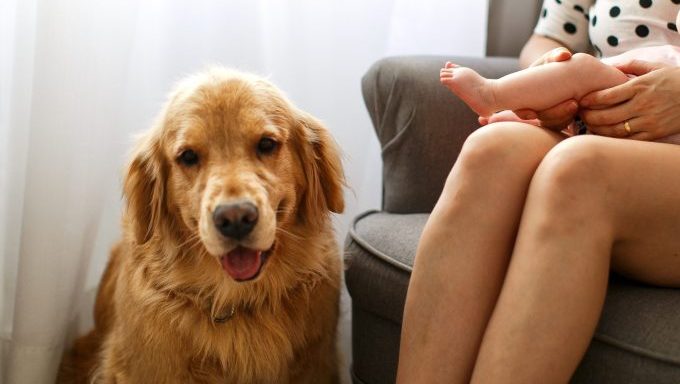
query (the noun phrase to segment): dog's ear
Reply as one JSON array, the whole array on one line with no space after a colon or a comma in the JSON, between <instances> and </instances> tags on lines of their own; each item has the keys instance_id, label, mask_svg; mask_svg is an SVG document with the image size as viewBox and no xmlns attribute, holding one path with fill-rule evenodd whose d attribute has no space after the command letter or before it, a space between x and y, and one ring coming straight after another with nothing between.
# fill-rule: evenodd
<instances>
[{"instance_id":1,"label":"dog's ear","mask_svg":"<svg viewBox=\"0 0 680 384\"><path fill-rule=\"evenodd\" d=\"M157 231L162 219L166 214L165 201L165 172L161 154L160 141L155 129L144 136L140 137L125 174L124 181L124 196L127 202L126 220L131 229L138 244L143 244L149 241Z\"/></svg>"},{"instance_id":2,"label":"dog's ear","mask_svg":"<svg viewBox=\"0 0 680 384\"><path fill-rule=\"evenodd\" d=\"M318 217L319 213L324 214L328 212L342 213L344 209L344 203L343 188L346 184L338 147L326 128L317 119L302 111L297 111L296 124L299 129L301 143L299 151L305 178L305 191L301 202L300 213L303 220L307 218Z\"/></svg>"}]
</instances>

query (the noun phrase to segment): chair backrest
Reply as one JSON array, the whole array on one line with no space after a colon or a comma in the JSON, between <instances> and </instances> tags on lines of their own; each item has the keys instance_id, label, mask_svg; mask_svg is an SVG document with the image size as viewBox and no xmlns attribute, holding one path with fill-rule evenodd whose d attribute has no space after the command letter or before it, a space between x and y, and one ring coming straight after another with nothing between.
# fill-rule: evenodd
<instances>
[{"instance_id":1,"label":"chair backrest","mask_svg":"<svg viewBox=\"0 0 680 384\"><path fill-rule=\"evenodd\" d=\"M543 0L489 0L489 9L487 33L487 41L486 52L487 56L502 56L517 57L523 46L530 36L536 24Z\"/></svg>"}]
</instances>

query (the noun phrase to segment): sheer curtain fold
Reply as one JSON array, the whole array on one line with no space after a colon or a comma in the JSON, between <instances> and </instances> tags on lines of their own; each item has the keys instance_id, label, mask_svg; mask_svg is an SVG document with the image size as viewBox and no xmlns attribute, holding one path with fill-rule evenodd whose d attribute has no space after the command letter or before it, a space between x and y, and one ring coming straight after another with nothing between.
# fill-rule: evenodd
<instances>
[{"instance_id":1,"label":"sheer curtain fold","mask_svg":"<svg viewBox=\"0 0 680 384\"><path fill-rule=\"evenodd\" d=\"M8 367L12 365L9 361L15 300L15 289L17 278L19 245L21 236L23 198L30 113L33 55L33 43L35 36L35 1L8 1L0 2L0 253L0 288L0 334L2 359L0 359L0 383L5 378ZM18 68L25 68L19 74Z\"/></svg>"},{"instance_id":2,"label":"sheer curtain fold","mask_svg":"<svg viewBox=\"0 0 680 384\"><path fill-rule=\"evenodd\" d=\"M0 5L0 253L0 338L1 342L0 381L6 383L53 383L67 336L80 324L87 326L92 295L107 259L107 251L117 238L120 206L120 176L133 133L148 128L173 83L184 75L217 63L265 75L282 88L296 104L325 121L345 153L345 167L352 191L347 194L347 212L336 219L338 238L342 239L351 218L361 210L380 206L380 177L379 147L372 133L359 90L360 77L373 62L390 53L420 53L483 54L483 40L476 49L469 39L421 42L416 50L412 41L428 34L440 36L462 27L485 30L486 2L428 0L419 2L420 12L407 5L408 0L347 1L208 0L200 2L175 1L1 0ZM466 12L470 26L451 26L441 19L426 26L421 25L434 8L440 12ZM341 330L344 353L348 356L349 308L345 298ZM404 15L421 15L409 26ZM411 40L400 45L401 36L410 36Z\"/></svg>"},{"instance_id":3,"label":"sheer curtain fold","mask_svg":"<svg viewBox=\"0 0 680 384\"><path fill-rule=\"evenodd\" d=\"M4 156L2 170L6 183L2 189L4 215L2 219L4 253L2 262L3 292L3 376L7 383L39 383L52 381L59 361L67 328L74 318L74 309L81 293L103 205L105 178L117 173L113 142L119 134L118 119L122 97L121 86L126 76L127 56L134 30L125 26L137 16L134 3L73 1L66 4L55 1L22 1L14 2L15 13L13 51L3 58L9 70L3 74L3 83L8 89L9 105L3 118L8 124L3 129ZM109 20L117 20L114 26Z\"/></svg>"}]
</instances>

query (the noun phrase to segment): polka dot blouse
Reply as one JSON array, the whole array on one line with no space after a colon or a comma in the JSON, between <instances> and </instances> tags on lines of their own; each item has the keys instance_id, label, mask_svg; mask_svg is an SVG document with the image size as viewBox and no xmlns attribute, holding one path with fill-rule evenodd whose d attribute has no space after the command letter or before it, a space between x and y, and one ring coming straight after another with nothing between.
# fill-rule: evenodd
<instances>
[{"instance_id":1,"label":"polka dot blouse","mask_svg":"<svg viewBox=\"0 0 680 384\"><path fill-rule=\"evenodd\" d=\"M680 0L545 0L534 32L560 42L573 51L594 53L597 57L607 57L620 54L631 49L669 44L680 46L680 35L675 21L680 9Z\"/></svg>"}]
</instances>

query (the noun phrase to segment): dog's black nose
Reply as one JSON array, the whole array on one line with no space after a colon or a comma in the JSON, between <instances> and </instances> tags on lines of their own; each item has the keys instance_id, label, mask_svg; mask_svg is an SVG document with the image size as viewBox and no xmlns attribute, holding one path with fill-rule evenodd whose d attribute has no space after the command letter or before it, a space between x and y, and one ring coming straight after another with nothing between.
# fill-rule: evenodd
<instances>
[{"instance_id":1,"label":"dog's black nose","mask_svg":"<svg viewBox=\"0 0 680 384\"><path fill-rule=\"evenodd\" d=\"M256 206L249 202L239 202L230 204L220 205L214 210L213 217L214 224L218 230L223 236L238 239L242 238L251 232L258 220L258 210Z\"/></svg>"}]
</instances>

